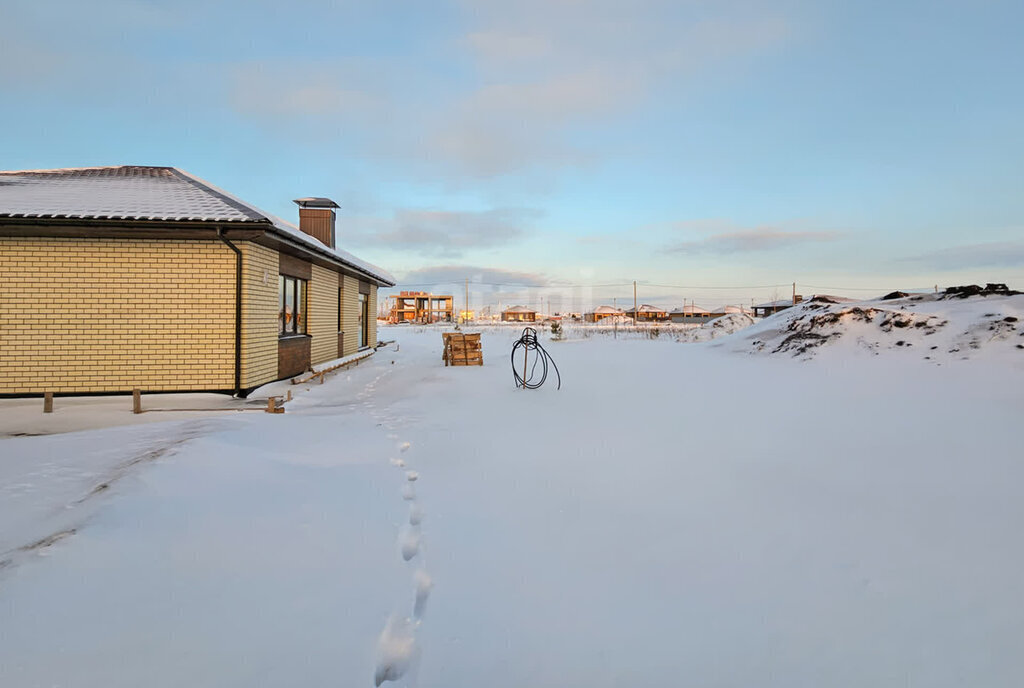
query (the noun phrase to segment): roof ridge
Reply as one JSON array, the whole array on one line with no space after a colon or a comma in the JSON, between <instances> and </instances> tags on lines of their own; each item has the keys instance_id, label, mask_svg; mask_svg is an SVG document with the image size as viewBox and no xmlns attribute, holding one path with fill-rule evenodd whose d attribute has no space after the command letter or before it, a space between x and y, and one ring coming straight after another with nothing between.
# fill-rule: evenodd
<instances>
[{"instance_id":1,"label":"roof ridge","mask_svg":"<svg viewBox=\"0 0 1024 688\"><path fill-rule=\"evenodd\" d=\"M254 219L261 219L273 224L274 218L260 209L238 198L200 178L176 167L168 167L171 173L183 180L217 197L228 205L244 213L251 213L259 217Z\"/></svg>"},{"instance_id":2,"label":"roof ridge","mask_svg":"<svg viewBox=\"0 0 1024 688\"><path fill-rule=\"evenodd\" d=\"M172 170L177 169L170 166L162 165L108 165L104 166L94 166L50 168L12 170L0 170L0 174L14 174L47 173L76 172L91 170L106 170L132 168L149 169L159 169Z\"/></svg>"}]
</instances>

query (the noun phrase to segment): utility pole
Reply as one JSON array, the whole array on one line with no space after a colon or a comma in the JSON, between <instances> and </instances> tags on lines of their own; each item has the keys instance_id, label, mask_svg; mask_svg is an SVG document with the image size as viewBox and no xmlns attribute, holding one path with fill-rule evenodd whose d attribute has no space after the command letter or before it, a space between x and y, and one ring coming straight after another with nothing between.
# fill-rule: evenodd
<instances>
[{"instance_id":1,"label":"utility pole","mask_svg":"<svg viewBox=\"0 0 1024 688\"><path fill-rule=\"evenodd\" d=\"M634 299L633 320L633 326L636 327L637 315L637 283L635 279L633 282Z\"/></svg>"},{"instance_id":2,"label":"utility pole","mask_svg":"<svg viewBox=\"0 0 1024 688\"><path fill-rule=\"evenodd\" d=\"M794 282L792 286L792 298L791 305L794 306L796 305L796 283Z\"/></svg>"},{"instance_id":3,"label":"utility pole","mask_svg":"<svg viewBox=\"0 0 1024 688\"><path fill-rule=\"evenodd\" d=\"M469 306L469 299L468 278L466 278L465 283L465 293L466 297L465 304L464 323L468 322L470 309Z\"/></svg>"},{"instance_id":4,"label":"utility pole","mask_svg":"<svg viewBox=\"0 0 1024 688\"><path fill-rule=\"evenodd\" d=\"M616 312L612 314L613 322L613 338L617 339L618 320L617 307L617 297L613 297L613 308Z\"/></svg>"}]
</instances>

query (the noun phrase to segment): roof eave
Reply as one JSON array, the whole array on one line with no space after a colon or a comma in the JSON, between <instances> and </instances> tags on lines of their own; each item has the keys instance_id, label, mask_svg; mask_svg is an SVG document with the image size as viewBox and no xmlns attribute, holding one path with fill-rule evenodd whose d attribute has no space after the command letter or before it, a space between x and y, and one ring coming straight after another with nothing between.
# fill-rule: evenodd
<instances>
[{"instance_id":1,"label":"roof eave","mask_svg":"<svg viewBox=\"0 0 1024 688\"><path fill-rule=\"evenodd\" d=\"M271 224L268 232L273 235L275 240L302 252L315 254L322 259L356 273L360 277L373 282L379 287L393 287L396 283L367 271L361 267L344 260L326 247L320 248L314 244L299 241L290 233Z\"/></svg>"}]
</instances>

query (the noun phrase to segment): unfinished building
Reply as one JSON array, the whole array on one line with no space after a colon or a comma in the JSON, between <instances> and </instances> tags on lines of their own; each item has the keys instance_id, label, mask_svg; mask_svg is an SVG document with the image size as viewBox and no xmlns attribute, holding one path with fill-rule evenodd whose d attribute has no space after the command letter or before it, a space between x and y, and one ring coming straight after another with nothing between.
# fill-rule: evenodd
<instances>
[{"instance_id":1,"label":"unfinished building","mask_svg":"<svg viewBox=\"0 0 1024 688\"><path fill-rule=\"evenodd\" d=\"M388 296L389 311L387 321L393 324L407 323L426 324L437 322L452 322L454 312L452 295L435 295L427 292L401 291L399 294Z\"/></svg>"}]
</instances>

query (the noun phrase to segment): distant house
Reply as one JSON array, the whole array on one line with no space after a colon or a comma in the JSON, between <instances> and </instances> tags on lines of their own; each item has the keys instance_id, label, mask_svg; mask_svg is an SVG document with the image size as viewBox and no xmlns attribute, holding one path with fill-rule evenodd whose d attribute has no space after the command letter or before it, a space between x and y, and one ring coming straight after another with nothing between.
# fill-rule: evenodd
<instances>
[{"instance_id":1,"label":"distant house","mask_svg":"<svg viewBox=\"0 0 1024 688\"><path fill-rule=\"evenodd\" d=\"M704 309L691 304L674 310L670 312L669 316L672 322L677 323L681 323L700 324L706 322L712 318L712 313Z\"/></svg>"},{"instance_id":2,"label":"distant house","mask_svg":"<svg viewBox=\"0 0 1024 688\"><path fill-rule=\"evenodd\" d=\"M757 317L766 317L774 314L793 306L795 302L791 299L783 299L764 303L753 306L754 315ZM796 295L795 303L800 304L804 298L800 295Z\"/></svg>"},{"instance_id":3,"label":"distant house","mask_svg":"<svg viewBox=\"0 0 1024 688\"><path fill-rule=\"evenodd\" d=\"M635 317L637 321L665 321L669 319L668 311L649 305L645 304L638 307L635 312ZM631 308L625 311L625 315L629 317L634 317L634 309Z\"/></svg>"},{"instance_id":4,"label":"distant house","mask_svg":"<svg viewBox=\"0 0 1024 688\"><path fill-rule=\"evenodd\" d=\"M711 320L725 315L736 314L752 315L753 313L750 309L740 306L726 306L713 310L711 313Z\"/></svg>"},{"instance_id":5,"label":"distant house","mask_svg":"<svg viewBox=\"0 0 1024 688\"><path fill-rule=\"evenodd\" d=\"M386 272L336 247L335 202L325 198L298 198L299 226L288 223L177 168L125 166L71 169L0 172L0 265L4 294L0 317L0 395L115 393L133 391L219 391L243 395L258 386L307 371L311 366L375 346L377 340L375 312L378 287L394 286L394 279Z\"/></svg>"},{"instance_id":6,"label":"distant house","mask_svg":"<svg viewBox=\"0 0 1024 688\"><path fill-rule=\"evenodd\" d=\"M500 319L504 322L536 322L536 311L524 306L513 306L503 311Z\"/></svg>"},{"instance_id":7,"label":"distant house","mask_svg":"<svg viewBox=\"0 0 1024 688\"><path fill-rule=\"evenodd\" d=\"M599 306L592 311L584 314L584 320L587 322L599 322L604 319L623 315L624 314L622 310L611 306Z\"/></svg>"},{"instance_id":8,"label":"distant house","mask_svg":"<svg viewBox=\"0 0 1024 688\"><path fill-rule=\"evenodd\" d=\"M825 303L852 303L857 301L857 299L847 297L823 294L815 294L807 301L811 301Z\"/></svg>"}]
</instances>

